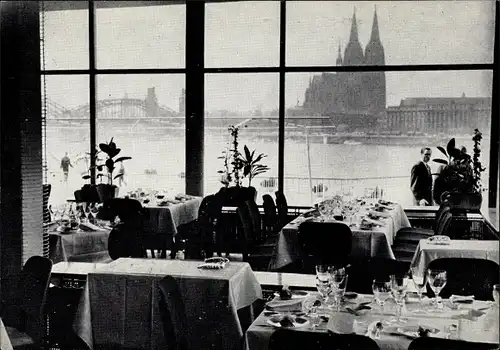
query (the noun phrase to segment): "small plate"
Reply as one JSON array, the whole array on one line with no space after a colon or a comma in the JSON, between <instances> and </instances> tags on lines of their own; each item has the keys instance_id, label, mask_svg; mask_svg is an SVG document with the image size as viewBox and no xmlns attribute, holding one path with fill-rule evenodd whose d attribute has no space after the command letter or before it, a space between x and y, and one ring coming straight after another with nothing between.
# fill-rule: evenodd
<instances>
[{"instance_id":1,"label":"small plate","mask_svg":"<svg viewBox=\"0 0 500 350\"><path fill-rule=\"evenodd\" d=\"M309 292L296 290L292 290L292 295L291 299L295 299L304 298L308 296L309 294ZM279 292L275 292L274 295L278 297L280 297L280 293ZM281 301L281 298L280 299Z\"/></svg>"},{"instance_id":2,"label":"small plate","mask_svg":"<svg viewBox=\"0 0 500 350\"><path fill-rule=\"evenodd\" d=\"M291 317L294 319L293 323L293 327L285 327L288 328L300 328L308 326L311 323L306 318L302 317ZM268 324L275 327L281 328L283 326L279 323L282 318L282 316L275 316L270 318L267 321Z\"/></svg>"}]
</instances>

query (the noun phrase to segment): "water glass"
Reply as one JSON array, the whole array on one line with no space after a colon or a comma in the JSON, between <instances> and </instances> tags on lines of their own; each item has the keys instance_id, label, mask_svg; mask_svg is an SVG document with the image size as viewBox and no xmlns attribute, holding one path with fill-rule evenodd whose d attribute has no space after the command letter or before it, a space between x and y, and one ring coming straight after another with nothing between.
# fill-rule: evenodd
<instances>
[{"instance_id":1,"label":"water glass","mask_svg":"<svg viewBox=\"0 0 500 350\"><path fill-rule=\"evenodd\" d=\"M391 322L395 322L399 323L403 322L401 315L402 309L405 303L405 298L407 290L407 280L403 274L403 276L395 275L390 275L391 285L391 293L398 307L397 317L395 320L391 320Z\"/></svg>"},{"instance_id":2,"label":"water glass","mask_svg":"<svg viewBox=\"0 0 500 350\"><path fill-rule=\"evenodd\" d=\"M319 293L320 293L324 300L326 300L331 291L332 286L332 282L330 277L330 273L332 266L330 265L316 265L316 286Z\"/></svg>"},{"instance_id":3,"label":"water glass","mask_svg":"<svg viewBox=\"0 0 500 350\"><path fill-rule=\"evenodd\" d=\"M372 284L372 289L375 299L377 303L381 308L381 313L384 314L384 309L385 301L390 297L391 293L391 283L390 281L380 280L374 280Z\"/></svg>"},{"instance_id":4,"label":"water glass","mask_svg":"<svg viewBox=\"0 0 500 350\"><path fill-rule=\"evenodd\" d=\"M447 275L446 271L442 270L428 270L428 282L435 295L435 300L436 310L444 309L443 308L441 297L438 295L445 286L447 282Z\"/></svg>"},{"instance_id":5,"label":"water glass","mask_svg":"<svg viewBox=\"0 0 500 350\"><path fill-rule=\"evenodd\" d=\"M495 284L493 287L493 298L495 302L495 305L498 306L500 305L500 284Z\"/></svg>"},{"instance_id":6,"label":"water glass","mask_svg":"<svg viewBox=\"0 0 500 350\"><path fill-rule=\"evenodd\" d=\"M413 283L416 289L419 299L419 303L421 307L422 305L422 299L426 286L426 279L425 274L422 274L417 271L417 268L412 268L411 270Z\"/></svg>"},{"instance_id":7,"label":"water glass","mask_svg":"<svg viewBox=\"0 0 500 350\"><path fill-rule=\"evenodd\" d=\"M335 282L333 286L332 287L332 291L334 302L334 304L337 308L337 312L339 312L346 289L347 285L348 277L348 275L345 275L343 279L340 283L336 284Z\"/></svg>"}]
</instances>

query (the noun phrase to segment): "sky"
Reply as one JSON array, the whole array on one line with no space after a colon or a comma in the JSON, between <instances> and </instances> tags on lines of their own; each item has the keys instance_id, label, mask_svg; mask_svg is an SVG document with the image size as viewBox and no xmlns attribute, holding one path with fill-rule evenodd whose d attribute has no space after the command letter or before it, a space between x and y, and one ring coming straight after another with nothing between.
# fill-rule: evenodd
<instances>
[{"instance_id":1,"label":"sky","mask_svg":"<svg viewBox=\"0 0 500 350\"><path fill-rule=\"evenodd\" d=\"M383 2L307 1L292 1L287 3L286 64L292 66L334 65L339 45L344 49L349 37L352 14L356 12L360 44L364 48L369 40L375 6L377 10L381 40L384 46L386 64L491 63L493 59L494 1L482 0L478 1L387 1ZM171 5L140 8L98 9L96 13L96 48L98 68L183 68L185 61L185 5ZM279 60L279 2L254 1L256 2L214 3L206 5L205 63L207 67L278 66ZM492 73L488 71L449 72L387 72L387 105L398 105L403 98L422 96L433 97L458 96L491 96ZM246 111L260 108L266 110L278 108L279 78L277 73L247 74L209 74L205 80L205 107L208 111L223 109L235 111ZM45 45L46 69L88 69L88 13L84 10L50 12L45 14ZM145 98L148 87L154 87L160 104L178 111L181 89L185 87L184 75L145 75L97 76L97 99L120 98ZM50 99L70 109L88 103L88 78L84 76L52 76L47 78L47 94ZM303 102L305 90L313 73L288 73L286 77L286 106L293 106Z\"/></svg>"}]
</instances>

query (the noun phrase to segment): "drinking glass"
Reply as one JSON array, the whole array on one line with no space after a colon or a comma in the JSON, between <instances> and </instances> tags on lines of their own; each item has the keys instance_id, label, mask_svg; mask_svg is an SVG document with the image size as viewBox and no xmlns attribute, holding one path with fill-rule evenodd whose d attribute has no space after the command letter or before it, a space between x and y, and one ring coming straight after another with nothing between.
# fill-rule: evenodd
<instances>
[{"instance_id":1,"label":"drinking glass","mask_svg":"<svg viewBox=\"0 0 500 350\"><path fill-rule=\"evenodd\" d=\"M372 285L372 289L375 299L377 303L380 307L381 309L381 313L384 314L385 312L384 308L385 302L390 296L391 292L391 283L390 281L380 280L376 280L378 279L374 280Z\"/></svg>"},{"instance_id":2,"label":"drinking glass","mask_svg":"<svg viewBox=\"0 0 500 350\"><path fill-rule=\"evenodd\" d=\"M318 210L320 214L323 221L325 221L327 219L328 213L328 208L326 204L326 203L323 202L318 205Z\"/></svg>"},{"instance_id":3,"label":"drinking glass","mask_svg":"<svg viewBox=\"0 0 500 350\"><path fill-rule=\"evenodd\" d=\"M426 279L425 274L422 274L417 271L417 268L413 268L411 269L412 275L412 279L418 295L419 299L419 303L420 307L422 306L423 296L426 286Z\"/></svg>"},{"instance_id":4,"label":"drinking glass","mask_svg":"<svg viewBox=\"0 0 500 350\"><path fill-rule=\"evenodd\" d=\"M495 302L495 306L497 306L497 308L500 304L500 284L495 284L493 287L493 298Z\"/></svg>"},{"instance_id":5,"label":"drinking glass","mask_svg":"<svg viewBox=\"0 0 500 350\"><path fill-rule=\"evenodd\" d=\"M428 282L435 295L435 300L436 310L444 309L443 308L441 297L438 295L445 286L447 282L447 275L446 271L442 270L428 270Z\"/></svg>"},{"instance_id":6,"label":"drinking glass","mask_svg":"<svg viewBox=\"0 0 500 350\"><path fill-rule=\"evenodd\" d=\"M316 286L318 291L321 295L324 301L325 300L326 300L331 291L332 285L332 283L329 272L331 268L331 265L316 265Z\"/></svg>"},{"instance_id":7,"label":"drinking glass","mask_svg":"<svg viewBox=\"0 0 500 350\"><path fill-rule=\"evenodd\" d=\"M332 291L334 302L334 304L337 308L337 313L338 311L339 313L342 302L342 300L346 290L348 278L348 275L345 275L340 283L337 284L333 282Z\"/></svg>"},{"instance_id":8,"label":"drinking glass","mask_svg":"<svg viewBox=\"0 0 500 350\"><path fill-rule=\"evenodd\" d=\"M405 303L405 298L407 290L407 280L404 275L390 275L391 287L391 293L398 307L397 310L397 319L391 319L390 322L401 323L405 321L401 319L401 315L402 309Z\"/></svg>"},{"instance_id":9,"label":"drinking glass","mask_svg":"<svg viewBox=\"0 0 500 350\"><path fill-rule=\"evenodd\" d=\"M329 272L333 287L338 288L339 288L342 283L343 283L346 276L346 272L345 268L339 268L331 267Z\"/></svg>"}]
</instances>

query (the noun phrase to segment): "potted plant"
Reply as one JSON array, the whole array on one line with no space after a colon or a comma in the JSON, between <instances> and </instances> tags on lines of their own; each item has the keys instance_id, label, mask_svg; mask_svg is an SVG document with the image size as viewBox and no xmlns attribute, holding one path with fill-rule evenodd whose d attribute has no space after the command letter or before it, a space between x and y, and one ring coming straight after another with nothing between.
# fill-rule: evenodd
<instances>
[{"instance_id":1,"label":"potted plant","mask_svg":"<svg viewBox=\"0 0 500 350\"><path fill-rule=\"evenodd\" d=\"M95 203L100 201L96 185L89 183L85 183L81 189L74 192L75 198L77 202ZM94 157L94 164L100 161L99 156L100 150L95 149L93 154L88 152L86 152L83 158L86 164L87 169L86 173L82 177L83 180L89 181L91 178L91 171L92 167L90 164L91 157Z\"/></svg>"},{"instance_id":2,"label":"potted plant","mask_svg":"<svg viewBox=\"0 0 500 350\"><path fill-rule=\"evenodd\" d=\"M109 143L100 143L99 145L100 151L107 155L105 162L96 166L97 170L100 172L97 176L101 182L97 186L97 190L101 202L114 198L118 195L118 186L113 184L113 180L123 176L123 173L120 173L114 176L113 177L113 172L115 168L116 163L122 162L133 158L126 156L116 158L121 151L121 149L116 146L115 141L114 143L112 137ZM107 183L102 183L104 177Z\"/></svg>"},{"instance_id":3,"label":"potted plant","mask_svg":"<svg viewBox=\"0 0 500 350\"><path fill-rule=\"evenodd\" d=\"M480 209L482 202L481 172L485 170L479 159L480 153L480 143L482 136L478 129L475 129L473 138L474 144L474 156L473 158L468 154L465 146L460 149L456 147L456 142L454 138L449 141L445 149L440 146L437 147L439 151L445 155L448 159L433 159L433 161L442 165L434 183L433 192L434 201L439 205L446 198L452 205L456 209L460 209L476 211Z\"/></svg>"},{"instance_id":4,"label":"potted plant","mask_svg":"<svg viewBox=\"0 0 500 350\"><path fill-rule=\"evenodd\" d=\"M255 155L255 149L251 153L246 145L244 147L244 153L240 157L241 162L243 167L243 177L248 177L248 186L251 187L251 182L254 177L260 174L264 173L269 170L269 166L258 163L264 158L268 156L262 153L256 156Z\"/></svg>"},{"instance_id":5,"label":"potted plant","mask_svg":"<svg viewBox=\"0 0 500 350\"><path fill-rule=\"evenodd\" d=\"M247 157L242 155L239 150L238 135L239 137L239 127L237 126L230 125L228 129L230 132L232 139L230 143L230 147L222 152L224 154L218 158L224 160L224 170L219 170L218 173L222 175L221 182L224 186L219 192L224 192L224 205L229 206L237 206L246 200L251 199L255 200L257 193L254 187L242 187L242 180L245 176L245 161Z\"/></svg>"}]
</instances>

